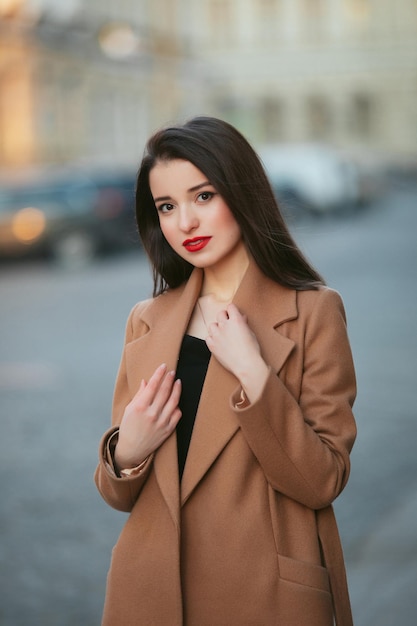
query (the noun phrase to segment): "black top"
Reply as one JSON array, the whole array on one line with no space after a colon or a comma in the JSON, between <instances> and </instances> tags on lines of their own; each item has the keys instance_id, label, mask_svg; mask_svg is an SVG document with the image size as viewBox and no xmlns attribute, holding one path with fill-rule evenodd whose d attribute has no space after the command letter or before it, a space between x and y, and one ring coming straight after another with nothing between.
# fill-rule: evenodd
<instances>
[{"instance_id":1,"label":"black top","mask_svg":"<svg viewBox=\"0 0 417 626\"><path fill-rule=\"evenodd\" d=\"M199 401L211 354L204 340L189 335L185 335L182 342L176 374L177 378L180 378L182 382L182 389L179 405L182 415L176 427L179 474L181 480L189 447Z\"/></svg>"}]
</instances>

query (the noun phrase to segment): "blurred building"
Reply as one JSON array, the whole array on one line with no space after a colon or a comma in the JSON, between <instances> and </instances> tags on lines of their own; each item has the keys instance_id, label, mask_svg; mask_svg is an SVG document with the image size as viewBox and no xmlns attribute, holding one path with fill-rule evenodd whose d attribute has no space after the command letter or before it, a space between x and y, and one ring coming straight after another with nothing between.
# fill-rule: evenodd
<instances>
[{"instance_id":1,"label":"blurred building","mask_svg":"<svg viewBox=\"0 0 417 626\"><path fill-rule=\"evenodd\" d=\"M417 154L417 0L273 0L120 0L117 4L100 0L0 0L0 167L86 159L98 161L137 162L148 134L163 122L201 113L217 115L233 122L256 144L302 141L325 141L353 151L366 150L394 157Z\"/></svg>"},{"instance_id":2,"label":"blurred building","mask_svg":"<svg viewBox=\"0 0 417 626\"><path fill-rule=\"evenodd\" d=\"M130 0L111 3L94 0L0 0L0 166L7 167L83 160L124 163L136 162L151 128L177 115L180 95L176 69L179 54L177 33L170 28L175 5L168 1ZM158 9L162 11L163 21L157 17Z\"/></svg>"},{"instance_id":3,"label":"blurred building","mask_svg":"<svg viewBox=\"0 0 417 626\"><path fill-rule=\"evenodd\" d=\"M407 154L417 152L417 2L413 0L262 0L201 0L197 3L183 2L188 5L187 18L184 22L184 34L194 55L205 62L209 76L207 98L211 110L234 121L258 142L323 140L353 149L369 148L386 153Z\"/></svg>"}]
</instances>

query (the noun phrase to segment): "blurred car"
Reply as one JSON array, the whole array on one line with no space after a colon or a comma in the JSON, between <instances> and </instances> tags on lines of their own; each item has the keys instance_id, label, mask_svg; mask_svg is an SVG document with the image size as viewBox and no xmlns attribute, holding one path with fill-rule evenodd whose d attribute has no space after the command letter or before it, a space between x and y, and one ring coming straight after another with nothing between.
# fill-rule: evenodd
<instances>
[{"instance_id":1,"label":"blurred car","mask_svg":"<svg viewBox=\"0 0 417 626\"><path fill-rule=\"evenodd\" d=\"M327 145L315 144L281 144L261 147L258 151L268 174L273 188L278 199L282 201L283 207L296 212L307 212L318 215L326 214L357 205L361 200L361 183L358 169L353 161L342 155L336 150Z\"/></svg>"},{"instance_id":2,"label":"blurred car","mask_svg":"<svg viewBox=\"0 0 417 626\"><path fill-rule=\"evenodd\" d=\"M103 170L91 171L69 171L55 176L43 176L34 181L17 184L0 184L0 256L4 258L18 257L39 254L45 254L66 265L84 264L102 251L117 247L126 247L138 241L135 224L134 205L135 171L109 172Z\"/></svg>"}]
</instances>

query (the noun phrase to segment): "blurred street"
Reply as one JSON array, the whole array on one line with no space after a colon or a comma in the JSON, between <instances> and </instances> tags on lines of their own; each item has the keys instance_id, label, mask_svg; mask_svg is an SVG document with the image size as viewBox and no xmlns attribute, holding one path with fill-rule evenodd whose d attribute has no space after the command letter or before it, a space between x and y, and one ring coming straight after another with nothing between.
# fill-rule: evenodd
<instances>
[{"instance_id":1,"label":"blurred street","mask_svg":"<svg viewBox=\"0 0 417 626\"><path fill-rule=\"evenodd\" d=\"M126 515L112 510L98 497L93 481L100 437L109 425L112 391L123 341L125 320L133 304L151 294L151 281L145 258L139 251L95 261L85 269L70 272L42 261L0 265L0 406L1 415L0 464L1 486L0 533L1 626L99 626L110 553ZM358 439L352 455L351 481L335 506L345 550L355 626L415 626L417 622L417 386L416 381L417 359L417 187L399 183L371 206L357 209L355 213L293 223L295 237L332 287L340 291L344 299L357 372L359 392L356 407Z\"/></svg>"}]
</instances>

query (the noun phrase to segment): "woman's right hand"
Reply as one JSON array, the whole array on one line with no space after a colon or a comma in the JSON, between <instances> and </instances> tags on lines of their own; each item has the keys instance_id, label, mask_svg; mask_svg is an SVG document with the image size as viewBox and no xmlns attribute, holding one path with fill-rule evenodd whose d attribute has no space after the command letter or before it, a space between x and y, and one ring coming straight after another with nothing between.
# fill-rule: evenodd
<instances>
[{"instance_id":1,"label":"woman's right hand","mask_svg":"<svg viewBox=\"0 0 417 626\"><path fill-rule=\"evenodd\" d=\"M142 462L164 442L174 430L181 416L181 412L178 406L181 392L181 383L179 379L175 380L175 371L166 372L166 365L162 364L155 371L148 382L142 381L137 392L126 408L119 427L119 436L115 451L115 460L118 470L127 469L138 466Z\"/></svg>"}]
</instances>

